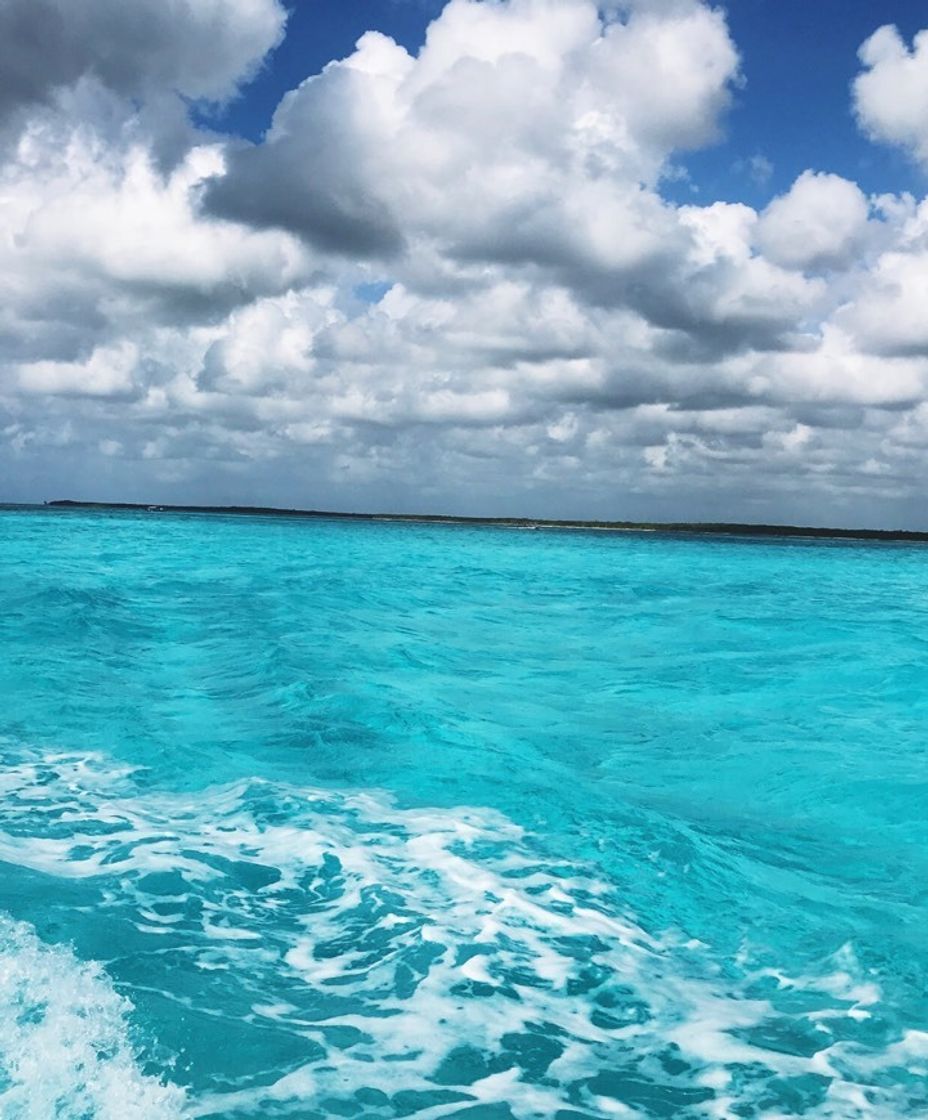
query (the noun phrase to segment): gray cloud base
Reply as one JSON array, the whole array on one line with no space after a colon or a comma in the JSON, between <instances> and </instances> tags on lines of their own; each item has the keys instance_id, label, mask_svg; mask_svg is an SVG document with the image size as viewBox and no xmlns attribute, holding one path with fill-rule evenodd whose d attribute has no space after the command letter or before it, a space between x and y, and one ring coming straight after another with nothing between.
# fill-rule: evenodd
<instances>
[{"instance_id":1,"label":"gray cloud base","mask_svg":"<svg viewBox=\"0 0 928 1120\"><path fill-rule=\"evenodd\" d=\"M222 99L232 93L283 35L284 11L276 0L255 0L235 5L221 0L72 0L5 0L0 9L0 113L8 113L24 105L48 101L54 91L90 75L115 92L136 97L172 89L190 98Z\"/></svg>"}]
</instances>

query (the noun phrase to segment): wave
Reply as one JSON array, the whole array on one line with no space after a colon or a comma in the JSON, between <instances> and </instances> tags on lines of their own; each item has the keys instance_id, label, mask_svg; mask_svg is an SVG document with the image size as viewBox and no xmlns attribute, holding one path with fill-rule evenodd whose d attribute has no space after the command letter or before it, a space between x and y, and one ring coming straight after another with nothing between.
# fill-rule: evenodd
<instances>
[{"instance_id":1,"label":"wave","mask_svg":"<svg viewBox=\"0 0 928 1120\"><path fill-rule=\"evenodd\" d=\"M6 1120L88 1120L140 1120L154 1116L165 1120L182 1115L185 1099L183 1091L139 1070L129 1022L132 1005L115 991L111 982L99 965L79 962L68 949L43 945L29 926L0 916L0 1111Z\"/></svg>"},{"instance_id":2,"label":"wave","mask_svg":"<svg viewBox=\"0 0 928 1120\"><path fill-rule=\"evenodd\" d=\"M325 1117L333 1115L590 1120L615 1116L884 1118L913 1114L925 1104L928 1034L886 1029L878 983L861 971L848 944L814 975L791 975L787 962L719 959L701 942L643 928L593 869L552 859L541 842L495 812L474 808L447 810L398 808L384 795L245 781L186 796L144 790L139 775L98 755L9 753L0 781L0 858L18 873L65 885L68 928L82 931L83 944L123 945L104 969L42 944L20 924L0 925L3 949L0 1109L4 1117ZM169 1086L146 1074L155 1050L138 1055L128 1040L133 1022L175 1055ZM57 1054L44 1081L30 1055ZM115 989L110 974L132 995L136 1010Z\"/></svg>"}]
</instances>

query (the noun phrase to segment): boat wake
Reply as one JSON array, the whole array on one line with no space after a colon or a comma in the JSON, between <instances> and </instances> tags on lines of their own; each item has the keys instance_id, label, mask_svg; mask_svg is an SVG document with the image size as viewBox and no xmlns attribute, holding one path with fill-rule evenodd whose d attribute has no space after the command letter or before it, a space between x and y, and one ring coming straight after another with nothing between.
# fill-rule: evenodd
<instances>
[{"instance_id":1,"label":"boat wake","mask_svg":"<svg viewBox=\"0 0 928 1120\"><path fill-rule=\"evenodd\" d=\"M0 923L0 1113L11 1118L323 1117L590 1120L609 1117L900 1117L925 1106L928 1034L892 1034L881 1018L879 985L860 970L848 945L811 977L749 956L727 962L681 934L643 929L594 869L553 860L538 841L493 811L399 809L385 796L246 781L187 796L146 789L144 776L95 755L45 755L8 749L0 783L0 857L5 863L4 907L16 916ZM54 946L63 929L74 948Z\"/></svg>"}]
</instances>

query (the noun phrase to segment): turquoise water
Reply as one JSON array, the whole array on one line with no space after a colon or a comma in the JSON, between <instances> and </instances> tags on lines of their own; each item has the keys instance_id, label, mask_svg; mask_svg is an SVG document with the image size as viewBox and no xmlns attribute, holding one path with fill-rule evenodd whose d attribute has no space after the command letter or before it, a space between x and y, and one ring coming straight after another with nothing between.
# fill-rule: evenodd
<instances>
[{"instance_id":1,"label":"turquoise water","mask_svg":"<svg viewBox=\"0 0 928 1120\"><path fill-rule=\"evenodd\" d=\"M606 1120L615 1117L899 1117L928 1115L928 550L914 545L738 540L210 516L0 510L0 1114L5 1120L300 1117Z\"/></svg>"}]
</instances>

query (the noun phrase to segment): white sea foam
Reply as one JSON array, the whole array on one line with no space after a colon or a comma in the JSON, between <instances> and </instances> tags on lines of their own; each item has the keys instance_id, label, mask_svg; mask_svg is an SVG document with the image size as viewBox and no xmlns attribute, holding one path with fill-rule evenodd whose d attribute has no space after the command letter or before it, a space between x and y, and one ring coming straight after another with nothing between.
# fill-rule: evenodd
<instances>
[{"instance_id":1,"label":"white sea foam","mask_svg":"<svg viewBox=\"0 0 928 1120\"><path fill-rule=\"evenodd\" d=\"M140 1072L130 1038L129 1017L132 1005L114 990L110 981L97 965L81 963L65 948L43 945L29 926L0 917L0 1115L6 1120L88 1120L169 1120L182 1115L184 1093Z\"/></svg>"},{"instance_id":2,"label":"white sea foam","mask_svg":"<svg viewBox=\"0 0 928 1120\"><path fill-rule=\"evenodd\" d=\"M821 1089L802 1114L827 1120L904 1116L914 1093L899 1067L923 1068L928 1060L924 1037L915 1031L871 1050L836 1035L838 1022L870 1013L882 996L845 947L819 976L790 977L788 971L738 962L737 979L724 978L707 945L643 930L591 869L553 862L511 822L490 810L399 810L385 797L242 782L189 797L138 792L127 772L108 778L92 759L32 757L9 766L2 782L0 856L35 871L79 881L100 892L101 911L131 921L152 949L192 954L197 970L220 972L245 1017L226 1023L230 1046L243 1023L274 1037L312 1040L322 1056L223 1084L198 1083L185 1106L185 1116L294 1115L365 1101L365 1116L392 1117L417 1094L416 1120L447 1117L476 1104L508 1103L516 1120L549 1120L563 1108L588 1119L624 1116L731 1117L736 1103L775 1120L777 1092L812 1076ZM42 1022L62 1044L62 1072L47 1091L80 1097L85 1082L102 1094L98 1117L171 1116L181 1098L139 1073L125 1038L127 1007L100 973L18 932L12 953L21 994L38 971L29 1006L48 1005ZM821 1040L808 1048L765 1045L763 1027ZM806 1012L778 1006L778 994L799 990L814 995ZM3 1052L29 1051L28 1023L2 1038ZM100 1074L89 1077L97 1022L107 1031ZM32 1107L24 1056L15 1070L17 1098ZM172 999L172 971L166 963L158 981ZM222 1016L224 1007L200 1005L199 1011ZM68 981L49 991L55 969ZM77 1009L89 1004L98 1009L86 1021ZM2 1116L45 1117L34 1109Z\"/></svg>"}]
</instances>

